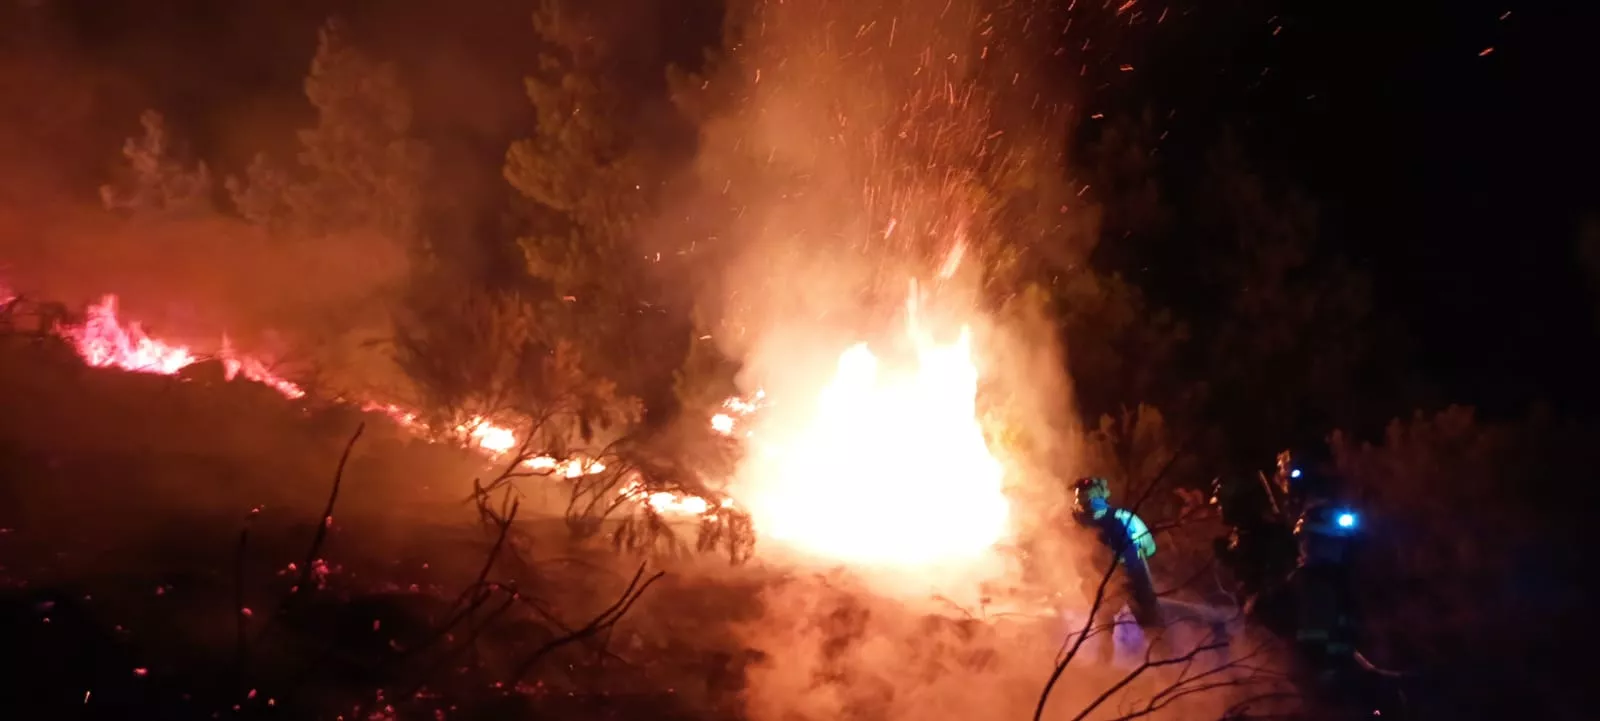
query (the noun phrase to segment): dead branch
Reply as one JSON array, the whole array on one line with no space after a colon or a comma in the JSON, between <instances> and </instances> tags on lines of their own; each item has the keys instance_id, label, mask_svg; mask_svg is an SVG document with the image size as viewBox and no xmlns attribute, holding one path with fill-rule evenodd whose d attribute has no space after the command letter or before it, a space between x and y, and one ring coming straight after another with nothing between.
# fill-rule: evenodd
<instances>
[{"instance_id":1,"label":"dead branch","mask_svg":"<svg viewBox=\"0 0 1600 721\"><path fill-rule=\"evenodd\" d=\"M1246 662L1264 653L1264 645L1241 657L1191 676L1189 672L1197 656L1220 645L1228 646L1225 640L1199 646L1183 656L1161 661L1152 662L1147 654L1145 663L1132 671L1116 686L1094 702L1098 706L1120 687L1125 685L1150 668L1181 663L1183 667L1175 681L1145 700L1144 707L1119 716L1115 721L1127 721L1156 713L1185 697L1226 688L1238 688L1267 679L1280 679L1281 675ZM1213 680L1235 671L1244 671L1251 674L1250 678ZM1082 712L1086 714L1092 710L1092 706Z\"/></svg>"},{"instance_id":2,"label":"dead branch","mask_svg":"<svg viewBox=\"0 0 1600 721\"><path fill-rule=\"evenodd\" d=\"M257 507L251 510L244 525L241 529L235 549L234 576L235 595L234 602L234 612L236 627L235 667L237 679L242 691L248 671L247 667L248 651L248 626L247 607L245 598L246 556L250 529L261 508Z\"/></svg>"},{"instance_id":3,"label":"dead branch","mask_svg":"<svg viewBox=\"0 0 1600 721\"><path fill-rule=\"evenodd\" d=\"M493 507L490 488L476 481L474 495L481 515L497 529L496 540L474 582L462 590L452 607L452 615L439 625L426 642L410 652L415 655L436 647L463 624L467 624L499 592L505 592L506 598L500 604L480 617L458 643L437 657L398 698L415 698L429 682L464 653L473 648L489 627L519 602L558 634L534 651L520 666L515 678L523 678L547 654L569 644L587 640L614 627L650 585L665 575L659 572L641 582L645 569L642 565L617 600L581 627L574 629L536 599L520 591L514 583L502 583L489 580L492 570L507 548L507 541L521 504L512 498L510 489L503 495L499 511Z\"/></svg>"},{"instance_id":4,"label":"dead branch","mask_svg":"<svg viewBox=\"0 0 1600 721\"><path fill-rule=\"evenodd\" d=\"M1094 710L1145 672L1151 669L1191 662L1198 655L1207 651L1222 649L1227 647L1226 642L1215 642L1197 646L1183 655L1159 660L1150 660L1148 652L1145 661L1107 689L1092 701L1074 717L1072 721L1082 721Z\"/></svg>"},{"instance_id":5,"label":"dead branch","mask_svg":"<svg viewBox=\"0 0 1600 721\"><path fill-rule=\"evenodd\" d=\"M490 492L474 479L474 495L480 514L494 525L497 531L496 539L474 581L463 589L452 604L450 617L436 627L425 642L408 651L407 655L415 656L429 651L451 636L458 627L467 622L490 600L501 585L487 580L505 548L507 539L520 507L520 500L511 499L510 489L504 494L502 509L498 511L491 507ZM404 699L415 698L429 682L464 652L474 647L485 629L508 610L520 595L513 590L504 602L473 626L462 642L436 659L398 697ZM358 713L356 717L365 717Z\"/></svg>"},{"instance_id":6,"label":"dead branch","mask_svg":"<svg viewBox=\"0 0 1600 721\"><path fill-rule=\"evenodd\" d=\"M325 541L328 530L332 524L332 515L342 483L343 474L353 447L364 431L365 423L360 423L346 444L336 468L329 497L307 553L305 562L301 568L297 582L280 601L274 613L268 617L256 635L256 647L267 636L277 622L287 611L294 598L304 591L310 580L315 562ZM238 610L242 625L247 613L240 598ZM241 536L239 552L242 556L245 539Z\"/></svg>"},{"instance_id":7,"label":"dead branch","mask_svg":"<svg viewBox=\"0 0 1600 721\"><path fill-rule=\"evenodd\" d=\"M1223 721L1244 721L1247 717L1241 715L1247 712L1250 705L1258 702L1276 698L1299 699L1301 694L1290 691L1275 691L1273 692L1265 692L1247 698L1236 703L1225 711L1222 717ZM1300 718L1295 715L1279 715L1277 716L1258 716L1248 717L1254 721L1269 721L1275 718L1286 720Z\"/></svg>"},{"instance_id":8,"label":"dead branch","mask_svg":"<svg viewBox=\"0 0 1600 721\"><path fill-rule=\"evenodd\" d=\"M488 601L494 591L487 578L503 551L513 523L520 507L520 501L512 501L504 513L497 513L487 505L487 493L479 499L480 512L491 518L498 531L496 539L474 582L462 590L451 606L452 614L448 620L438 625L427 641L415 648L412 653L419 654L435 646Z\"/></svg>"},{"instance_id":9,"label":"dead branch","mask_svg":"<svg viewBox=\"0 0 1600 721\"><path fill-rule=\"evenodd\" d=\"M1129 538L1121 540L1118 548L1113 549L1112 561L1099 583L1085 621L1070 649L1058 659L1054 668L1041 692L1033 717L1033 721L1041 721L1049 697L1053 689L1090 636L1095 618L1105 601L1107 589L1119 566L1122 553L1133 540ZM1197 430L1191 432L1173 452L1144 490L1127 509L1136 515L1138 509L1153 493L1184 453L1197 434Z\"/></svg>"},{"instance_id":10,"label":"dead branch","mask_svg":"<svg viewBox=\"0 0 1600 721\"><path fill-rule=\"evenodd\" d=\"M333 512L343 480L343 474L354 446L364 432L365 424L361 422L345 446L335 472L330 494L302 566L297 584L290 592L290 598L305 591L313 572L313 566L319 555L333 521Z\"/></svg>"},{"instance_id":11,"label":"dead branch","mask_svg":"<svg viewBox=\"0 0 1600 721\"><path fill-rule=\"evenodd\" d=\"M641 583L646 567L642 564L616 601L612 605L595 616L584 626L572 632L550 640L534 651L521 665L514 678L518 680L526 677L544 656L566 645L592 637L615 626L653 583L665 576L665 572L657 572Z\"/></svg>"}]
</instances>

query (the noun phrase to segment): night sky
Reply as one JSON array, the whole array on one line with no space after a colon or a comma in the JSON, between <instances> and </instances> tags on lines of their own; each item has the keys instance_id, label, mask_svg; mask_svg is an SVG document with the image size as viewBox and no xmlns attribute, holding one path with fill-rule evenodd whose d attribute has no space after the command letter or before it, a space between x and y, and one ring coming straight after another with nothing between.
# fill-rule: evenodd
<instances>
[{"instance_id":1,"label":"night sky","mask_svg":"<svg viewBox=\"0 0 1600 721\"><path fill-rule=\"evenodd\" d=\"M1297 3L1236 1L1198 4L1157 31L1104 38L1140 69L1084 98L1113 112L1175 111L1177 120L1161 150L1178 163L1200 162L1224 125L1243 141L1254 168L1273 182L1304 188L1322 209L1326 232L1375 279L1378 310L1407 328L1420 372L1437 385L1437 400L1474 403L1491 412L1517 413L1540 399L1582 415L1600 399L1600 354L1594 296L1575 257L1581 226L1597 212L1593 181L1595 114L1581 75L1591 52L1595 10L1557 9L1513 2ZM121 106L162 106L205 152L239 162L305 117L293 104L320 19L337 10L358 21L376 51L401 61L415 82L424 123L446 142L441 155L492 160L527 125L529 113L516 81L530 61L525 4L508 0L468 2L244 2L226 5L196 0L54 0L42 11L53 19L37 39L112 76ZM715 15L701 10L681 17L665 11L631 20L675 28L662 34L634 27L640 37L683 35L689 48L715 33ZM461 182L490 187L499 175L463 170ZM107 125L108 157L124 130ZM428 108L450 108L455 118L429 118Z\"/></svg>"},{"instance_id":2,"label":"night sky","mask_svg":"<svg viewBox=\"0 0 1600 721\"><path fill-rule=\"evenodd\" d=\"M1580 68L1594 66L1586 28L1593 28L1594 9L1553 13L1544 8L1474 1L1439 3L1301 3L1277 16L1284 31L1273 37L1268 25L1240 37L1226 56L1234 79L1217 81L1213 98L1220 113L1243 116L1255 159L1280 179L1305 187L1322 207L1336 240L1374 276L1378 311L1402 321L1413 340L1416 360L1446 399L1473 403L1490 412L1515 412L1542 398L1569 412L1586 413L1600 397L1594 297L1575 258L1581 223L1597 211L1593 182L1595 105L1581 90ZM1258 84L1239 80L1266 66L1271 70Z\"/></svg>"},{"instance_id":3,"label":"night sky","mask_svg":"<svg viewBox=\"0 0 1600 721\"><path fill-rule=\"evenodd\" d=\"M1316 196L1341 216L1343 238L1376 275L1381 307L1404 318L1425 366L1445 384L1447 397L1470 400L1489 410L1508 410L1540 397L1579 412L1597 400L1596 303L1575 260L1581 222L1597 210L1593 181L1595 109L1577 79L1583 67L1594 67L1590 42L1579 35L1593 26L1594 9L1558 13L1476 1L1450 4L1448 11L1422 2L1409 11L1365 13L1339 3L1321 3L1301 22L1307 42L1287 46L1283 65L1326 80L1322 92L1334 99L1325 113L1284 134L1306 159Z\"/></svg>"}]
</instances>

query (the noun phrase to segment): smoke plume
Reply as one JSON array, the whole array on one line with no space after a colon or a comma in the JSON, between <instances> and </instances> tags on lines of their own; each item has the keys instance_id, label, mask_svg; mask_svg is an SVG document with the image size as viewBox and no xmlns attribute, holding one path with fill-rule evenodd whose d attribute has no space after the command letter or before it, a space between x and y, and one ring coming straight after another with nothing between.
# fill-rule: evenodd
<instances>
[{"instance_id":1,"label":"smoke plume","mask_svg":"<svg viewBox=\"0 0 1600 721\"><path fill-rule=\"evenodd\" d=\"M712 334L725 353L743 361L745 390L763 389L775 401L762 422L767 429L805 422L782 399L812 399L836 370L841 350L864 339L892 362L902 354L909 294L922 324L945 341L969 326L984 384L979 404L993 447L1004 449L1019 533L1057 541L1035 545L1032 563L1045 567L1041 578L1024 580L1017 564L997 557L975 575L944 568L961 585L987 580L986 588L1042 582L1076 602L1081 592L1080 551L1054 528L1063 498L1057 478L1072 470L1075 416L1056 332L1045 319L1040 293L1025 291L1027 258L1045 234L1071 235L1057 211L1067 206L1036 178L1059 166L1064 114L1027 72L1052 24L1023 3L992 6L977 0L933 4L882 0L878 2L748 3L730 9L725 56L686 96L706 114L695 172L707 192L695 202L724 219L706 253L719 255L721 274L699 300L716 320ZM800 580L766 590L764 616L747 630L747 642L768 652L768 661L750 674L752 715L756 718L962 718L1027 714L1054 649L1028 648L1021 636L1055 638L1058 624L1048 613L1016 626L956 622L962 611L928 605L927 578L850 580L847 573L830 581ZM959 604L982 602L974 591Z\"/></svg>"}]
</instances>

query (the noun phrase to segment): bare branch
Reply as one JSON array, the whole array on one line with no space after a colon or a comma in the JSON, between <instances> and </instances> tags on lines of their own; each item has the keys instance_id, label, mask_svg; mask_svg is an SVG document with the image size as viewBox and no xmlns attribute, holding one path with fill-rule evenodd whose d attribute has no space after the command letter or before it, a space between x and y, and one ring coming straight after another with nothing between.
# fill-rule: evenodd
<instances>
[{"instance_id":1,"label":"bare branch","mask_svg":"<svg viewBox=\"0 0 1600 721\"><path fill-rule=\"evenodd\" d=\"M235 595L234 604L234 613L236 625L236 640L235 661L236 673L242 691L248 671L247 667L249 646L248 639L248 620L245 596L245 585L247 552L250 528L259 514L260 507L251 510L239 535L235 551L234 576Z\"/></svg>"},{"instance_id":2,"label":"bare branch","mask_svg":"<svg viewBox=\"0 0 1600 721\"><path fill-rule=\"evenodd\" d=\"M1118 548L1113 549L1112 560L1098 586L1085 621L1070 649L1059 658L1041 693L1034 712L1033 721L1041 721L1050 693L1091 634L1094 618L1099 612L1106 599L1106 591L1119 566L1122 553L1133 539L1121 539ZM1199 433L1195 429L1173 452L1144 490L1128 509L1130 513L1137 513L1138 508L1149 498L1174 466L1177 460L1185 453L1188 446Z\"/></svg>"},{"instance_id":3,"label":"bare branch","mask_svg":"<svg viewBox=\"0 0 1600 721\"><path fill-rule=\"evenodd\" d=\"M1072 721L1082 721L1095 709L1149 669L1190 662L1201 653L1228 647L1225 642L1213 642L1213 643L1197 646L1184 655L1155 661L1150 660L1147 655L1146 660L1097 697L1074 717Z\"/></svg>"},{"instance_id":4,"label":"bare branch","mask_svg":"<svg viewBox=\"0 0 1600 721\"><path fill-rule=\"evenodd\" d=\"M533 652L521 665L515 676L519 680L527 676L544 656L566 645L589 638L613 627L620 621L643 594L653 583L665 576L665 572L657 572L641 583L645 568L642 564L615 603L592 618L588 624L572 632L548 641Z\"/></svg>"},{"instance_id":5,"label":"bare branch","mask_svg":"<svg viewBox=\"0 0 1600 721\"><path fill-rule=\"evenodd\" d=\"M332 522L332 516L342 483L343 474L354 446L363 433L365 426L363 422L357 428L345 446L335 472L330 494L308 550L297 581L288 594L281 599L274 614L265 621L257 635L257 642L266 637L275 624L287 611L294 599L304 592L311 579L313 568L323 545ZM241 602L238 612L242 618L246 612ZM245 540L242 536L240 540L242 554Z\"/></svg>"},{"instance_id":6,"label":"bare branch","mask_svg":"<svg viewBox=\"0 0 1600 721\"><path fill-rule=\"evenodd\" d=\"M305 592L313 571L313 566L324 543L333 520L333 512L342 483L343 475L353 448L365 430L365 422L357 427L344 449L337 466L328 500L305 558L297 584L291 591L290 597Z\"/></svg>"}]
</instances>

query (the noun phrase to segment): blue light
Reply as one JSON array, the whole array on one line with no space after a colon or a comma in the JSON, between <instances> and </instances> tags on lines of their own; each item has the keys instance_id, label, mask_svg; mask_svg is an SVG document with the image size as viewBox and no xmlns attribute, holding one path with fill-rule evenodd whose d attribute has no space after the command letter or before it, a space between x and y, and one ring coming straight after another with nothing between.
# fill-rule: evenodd
<instances>
[{"instance_id":1,"label":"blue light","mask_svg":"<svg viewBox=\"0 0 1600 721\"><path fill-rule=\"evenodd\" d=\"M1300 478L1302 475L1302 471L1299 469L1293 469L1290 473L1290 477L1296 479Z\"/></svg>"},{"instance_id":2,"label":"blue light","mask_svg":"<svg viewBox=\"0 0 1600 721\"><path fill-rule=\"evenodd\" d=\"M1354 528L1357 524L1357 515L1351 512L1341 512L1336 517L1336 523L1341 528L1347 529Z\"/></svg>"}]
</instances>

